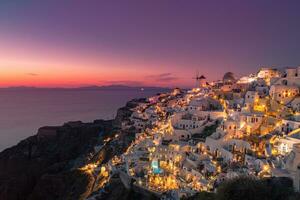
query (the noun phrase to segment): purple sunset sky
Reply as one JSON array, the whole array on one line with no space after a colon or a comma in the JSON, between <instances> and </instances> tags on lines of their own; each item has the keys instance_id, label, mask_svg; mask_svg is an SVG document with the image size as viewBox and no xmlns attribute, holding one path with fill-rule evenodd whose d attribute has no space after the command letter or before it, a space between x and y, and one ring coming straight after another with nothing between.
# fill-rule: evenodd
<instances>
[{"instance_id":1,"label":"purple sunset sky","mask_svg":"<svg viewBox=\"0 0 300 200\"><path fill-rule=\"evenodd\" d=\"M205 75L211 80L220 79L226 71L234 71L238 76L255 72L263 65L272 66L296 66L300 64L300 1L293 0L283 1L254 0L250 1L157 1L139 0L117 1L88 1L34 0L21 1L3 0L0 4L0 47L0 86L26 85L43 86L73 86L93 84L124 83L142 85L177 86L190 86L194 85L192 78L197 70Z\"/></svg>"}]
</instances>

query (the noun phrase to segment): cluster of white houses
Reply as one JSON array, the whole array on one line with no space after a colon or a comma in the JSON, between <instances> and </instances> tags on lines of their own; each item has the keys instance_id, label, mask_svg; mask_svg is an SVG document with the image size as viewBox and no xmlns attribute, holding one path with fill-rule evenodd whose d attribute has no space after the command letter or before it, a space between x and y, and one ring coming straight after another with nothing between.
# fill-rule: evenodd
<instances>
[{"instance_id":1,"label":"cluster of white houses","mask_svg":"<svg viewBox=\"0 0 300 200\"><path fill-rule=\"evenodd\" d=\"M170 93L161 94L150 98L144 103L135 108L128 124L124 124L124 129L133 126L142 133L136 135L136 139L122 157L123 171L133 180L136 187L140 187L156 194L163 194L169 191L176 197L192 194L202 190L213 190L224 180L241 175L246 175L260 177L288 177L292 179L296 190L300 191L300 97L299 93L300 83L300 67L282 69L262 68L258 73L236 79L231 72L225 74L223 80L208 83L203 75L197 80L199 87L188 91L181 91L177 89Z\"/></svg>"}]
</instances>

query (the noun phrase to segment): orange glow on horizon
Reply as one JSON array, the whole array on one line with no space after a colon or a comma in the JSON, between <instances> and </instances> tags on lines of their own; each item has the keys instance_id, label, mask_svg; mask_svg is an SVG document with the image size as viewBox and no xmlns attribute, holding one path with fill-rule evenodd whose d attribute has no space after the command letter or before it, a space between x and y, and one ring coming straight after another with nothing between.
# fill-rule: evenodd
<instances>
[{"instance_id":1,"label":"orange glow on horizon","mask_svg":"<svg viewBox=\"0 0 300 200\"><path fill-rule=\"evenodd\" d=\"M173 80L159 81L149 78L149 76L168 72L168 67L161 64L151 63L146 63L145 61L128 57L122 57L108 54L104 52L93 54L86 50L79 49L77 51L66 49L62 47L51 47L51 45L38 44L37 42L18 40L13 40L8 37L1 35L0 40L1 45L0 50L0 87L26 86L43 87L76 87L92 85L105 85L118 84L142 86L155 86L174 87L180 85L189 85L192 81L188 72L183 73L179 71L172 73L172 75L179 74L183 74L184 78L180 78Z\"/></svg>"}]
</instances>

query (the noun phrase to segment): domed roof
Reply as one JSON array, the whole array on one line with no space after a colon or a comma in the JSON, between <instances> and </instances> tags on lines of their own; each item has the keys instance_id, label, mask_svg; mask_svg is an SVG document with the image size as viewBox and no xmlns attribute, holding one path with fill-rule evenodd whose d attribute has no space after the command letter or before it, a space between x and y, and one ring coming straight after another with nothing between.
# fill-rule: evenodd
<instances>
[{"instance_id":1,"label":"domed roof","mask_svg":"<svg viewBox=\"0 0 300 200\"><path fill-rule=\"evenodd\" d=\"M206 79L206 77L202 75L198 78L201 79Z\"/></svg>"},{"instance_id":2,"label":"domed roof","mask_svg":"<svg viewBox=\"0 0 300 200\"><path fill-rule=\"evenodd\" d=\"M233 73L232 72L228 72L224 74L223 78L223 82L226 83L231 82L235 82L236 80Z\"/></svg>"}]
</instances>

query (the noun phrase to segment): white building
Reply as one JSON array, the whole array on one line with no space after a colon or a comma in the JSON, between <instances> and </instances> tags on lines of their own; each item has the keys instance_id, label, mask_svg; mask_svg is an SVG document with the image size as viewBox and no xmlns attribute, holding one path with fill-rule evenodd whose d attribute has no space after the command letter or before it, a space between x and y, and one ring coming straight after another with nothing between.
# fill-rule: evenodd
<instances>
[{"instance_id":1,"label":"white building","mask_svg":"<svg viewBox=\"0 0 300 200\"><path fill-rule=\"evenodd\" d=\"M232 120L231 119L224 121L221 126L222 130L229 134L236 134L239 128L240 123L236 120Z\"/></svg>"},{"instance_id":2,"label":"white building","mask_svg":"<svg viewBox=\"0 0 300 200\"><path fill-rule=\"evenodd\" d=\"M293 100L292 100L290 104L292 109L294 110L292 111L299 112L300 112L300 97L297 97Z\"/></svg>"},{"instance_id":3,"label":"white building","mask_svg":"<svg viewBox=\"0 0 300 200\"><path fill-rule=\"evenodd\" d=\"M266 80L266 83L269 84L270 84L270 80L273 78L277 78L280 77L280 74L278 70L277 69L267 68L261 68L257 74L257 77Z\"/></svg>"},{"instance_id":4,"label":"white building","mask_svg":"<svg viewBox=\"0 0 300 200\"><path fill-rule=\"evenodd\" d=\"M278 84L292 86L300 86L300 66L298 67L290 67L286 68L285 73L285 77L283 77L276 81L274 84Z\"/></svg>"},{"instance_id":5,"label":"white building","mask_svg":"<svg viewBox=\"0 0 300 200\"><path fill-rule=\"evenodd\" d=\"M247 91L245 95L245 104L253 105L253 104L259 100L259 96L257 91Z\"/></svg>"},{"instance_id":6,"label":"white building","mask_svg":"<svg viewBox=\"0 0 300 200\"><path fill-rule=\"evenodd\" d=\"M199 111L208 111L217 110L221 110L222 108L221 104L216 100L212 98L208 97L204 97L200 98L195 98L191 100L187 106L187 110L191 113L193 113Z\"/></svg>"},{"instance_id":7,"label":"white building","mask_svg":"<svg viewBox=\"0 0 300 200\"><path fill-rule=\"evenodd\" d=\"M184 113L179 113L174 115L172 118L171 122L173 127L176 129L186 130L197 129L201 128L206 122L208 118L206 117L208 116L201 116L193 114L182 112Z\"/></svg>"},{"instance_id":8,"label":"white building","mask_svg":"<svg viewBox=\"0 0 300 200\"><path fill-rule=\"evenodd\" d=\"M285 85L272 85L269 92L271 99L272 99L281 103L282 104L286 104L293 100L296 96L297 95L299 94L299 90L297 86Z\"/></svg>"},{"instance_id":9,"label":"white building","mask_svg":"<svg viewBox=\"0 0 300 200\"><path fill-rule=\"evenodd\" d=\"M241 113L240 116L240 128L248 133L250 133L255 130L259 128L263 121L264 115L259 113Z\"/></svg>"},{"instance_id":10,"label":"white building","mask_svg":"<svg viewBox=\"0 0 300 200\"><path fill-rule=\"evenodd\" d=\"M282 129L280 131L285 133L287 134L292 131L296 129L300 128L300 122L296 121L286 120L282 120L282 123L280 127L278 128Z\"/></svg>"},{"instance_id":11,"label":"white building","mask_svg":"<svg viewBox=\"0 0 300 200\"><path fill-rule=\"evenodd\" d=\"M293 150L293 146L296 144L300 144L300 139L287 136L288 137L279 138L278 143L278 151L279 153L284 155L291 152Z\"/></svg>"}]
</instances>

